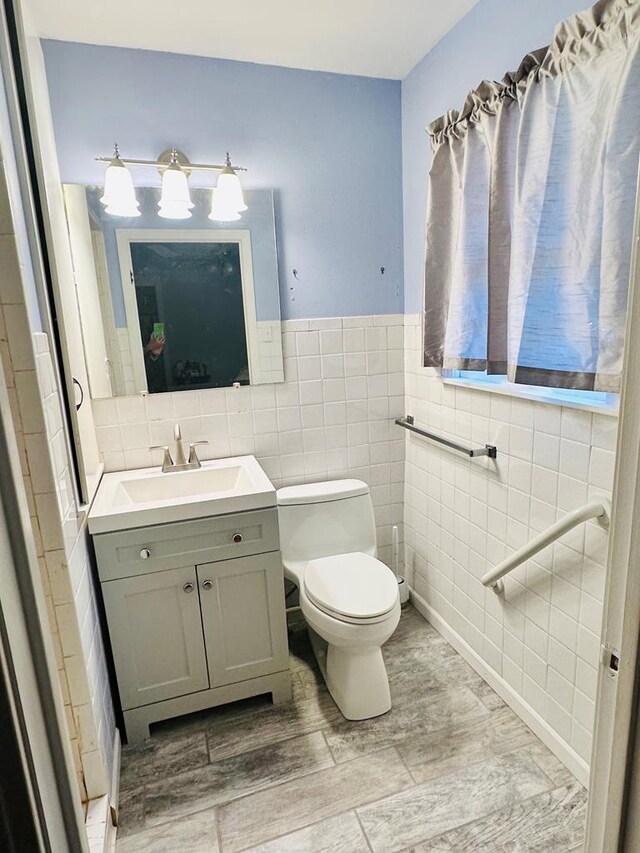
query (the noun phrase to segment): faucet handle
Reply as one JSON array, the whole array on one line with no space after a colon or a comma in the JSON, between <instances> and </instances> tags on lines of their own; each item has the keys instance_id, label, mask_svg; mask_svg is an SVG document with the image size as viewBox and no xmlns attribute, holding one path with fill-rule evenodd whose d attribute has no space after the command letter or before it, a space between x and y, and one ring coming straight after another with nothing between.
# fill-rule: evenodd
<instances>
[{"instance_id":1,"label":"faucet handle","mask_svg":"<svg viewBox=\"0 0 640 853\"><path fill-rule=\"evenodd\" d=\"M204 440L193 442L189 444L189 453L188 464L196 464L200 467L200 461L197 454L196 447L202 445L208 445L210 441Z\"/></svg>"},{"instance_id":2,"label":"faucet handle","mask_svg":"<svg viewBox=\"0 0 640 853\"><path fill-rule=\"evenodd\" d=\"M150 451L157 450L162 450L163 454L162 471L165 472L171 469L173 465L173 461L171 456L170 451L168 446L158 445L154 445L149 448Z\"/></svg>"}]
</instances>

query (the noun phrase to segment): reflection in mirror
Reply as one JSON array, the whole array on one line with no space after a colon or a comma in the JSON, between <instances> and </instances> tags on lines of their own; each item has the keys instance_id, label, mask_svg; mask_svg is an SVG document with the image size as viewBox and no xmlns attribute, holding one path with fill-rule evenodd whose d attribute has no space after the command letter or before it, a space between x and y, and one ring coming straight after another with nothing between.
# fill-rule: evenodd
<instances>
[{"instance_id":1,"label":"reflection in mirror","mask_svg":"<svg viewBox=\"0 0 640 853\"><path fill-rule=\"evenodd\" d=\"M245 319L249 329L255 326L250 236L248 231L182 231L123 229L116 233L132 359L132 366L136 388L146 387L150 393L245 384L250 382L249 357ZM258 364L252 375L260 371Z\"/></svg>"},{"instance_id":2,"label":"reflection in mirror","mask_svg":"<svg viewBox=\"0 0 640 853\"><path fill-rule=\"evenodd\" d=\"M110 216L99 203L101 188L66 185L65 200L92 398L265 383L283 382L283 370L278 276L272 191L260 190L246 192L248 208L241 221L228 224L209 221L210 190L191 190L195 205L192 219L170 222L157 216L159 189L149 187L137 191L142 215L135 219Z\"/></svg>"}]
</instances>

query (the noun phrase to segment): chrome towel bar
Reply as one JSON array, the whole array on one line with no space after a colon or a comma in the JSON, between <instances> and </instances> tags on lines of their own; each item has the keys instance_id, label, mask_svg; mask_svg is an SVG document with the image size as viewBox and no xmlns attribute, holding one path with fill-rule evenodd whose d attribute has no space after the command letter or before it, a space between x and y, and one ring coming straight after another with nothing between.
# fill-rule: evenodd
<instances>
[{"instance_id":1,"label":"chrome towel bar","mask_svg":"<svg viewBox=\"0 0 640 853\"><path fill-rule=\"evenodd\" d=\"M408 415L403 418L396 419L395 423L400 426L421 436L446 446L452 449L463 453L471 458L486 456L492 459L497 459L497 447L492 445L487 445L483 448L473 449L468 448L441 436L436 435L420 428L415 425L413 416Z\"/></svg>"}]
</instances>

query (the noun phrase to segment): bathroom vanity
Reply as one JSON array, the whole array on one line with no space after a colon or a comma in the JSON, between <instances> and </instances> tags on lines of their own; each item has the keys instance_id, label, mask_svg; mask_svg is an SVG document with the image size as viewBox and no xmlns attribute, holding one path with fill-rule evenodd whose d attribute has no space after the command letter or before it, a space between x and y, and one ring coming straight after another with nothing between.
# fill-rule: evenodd
<instances>
[{"instance_id":1,"label":"bathroom vanity","mask_svg":"<svg viewBox=\"0 0 640 853\"><path fill-rule=\"evenodd\" d=\"M128 740L136 743L149 735L149 723L260 694L271 693L274 704L291 699L282 563L279 546L275 490L253 456L203 463L199 470L167 473L152 469L106 474L89 517Z\"/></svg>"}]
</instances>

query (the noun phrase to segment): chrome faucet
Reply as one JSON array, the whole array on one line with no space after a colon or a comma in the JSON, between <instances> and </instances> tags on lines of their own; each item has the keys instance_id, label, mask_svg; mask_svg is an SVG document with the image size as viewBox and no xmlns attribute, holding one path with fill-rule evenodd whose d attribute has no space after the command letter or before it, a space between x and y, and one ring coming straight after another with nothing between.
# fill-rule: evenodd
<instances>
[{"instance_id":1,"label":"chrome faucet","mask_svg":"<svg viewBox=\"0 0 640 853\"><path fill-rule=\"evenodd\" d=\"M209 442L205 440L190 443L188 460L185 454L184 447L179 424L177 422L174 426L175 454L175 463L172 457L168 446L156 445L149 448L151 450L155 450L159 449L163 451L162 472L176 472L201 468L201 463L198 457L196 447L200 445L207 445Z\"/></svg>"}]
</instances>

